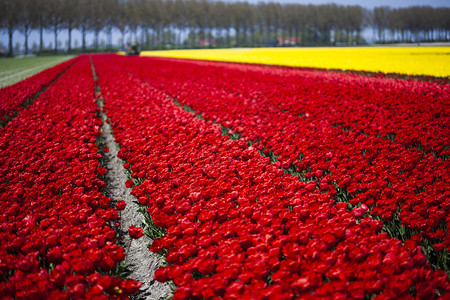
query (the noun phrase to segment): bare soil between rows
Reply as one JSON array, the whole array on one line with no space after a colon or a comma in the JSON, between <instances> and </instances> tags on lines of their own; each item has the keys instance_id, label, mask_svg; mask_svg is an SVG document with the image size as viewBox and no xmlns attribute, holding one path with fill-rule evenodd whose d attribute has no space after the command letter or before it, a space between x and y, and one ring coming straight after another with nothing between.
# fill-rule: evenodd
<instances>
[{"instance_id":1,"label":"bare soil between rows","mask_svg":"<svg viewBox=\"0 0 450 300\"><path fill-rule=\"evenodd\" d=\"M131 193L131 189L125 188L125 183L128 178L123 167L123 161L117 157L119 148L115 141L111 125L105 121L108 119L105 113L101 112L102 123L103 121L101 140L104 146L109 147L109 152L103 154L103 167L107 169L105 176L105 181L106 185L102 192L112 199L112 204L122 199L127 203L126 207L120 214L120 230L126 233L131 225L142 228L143 215L137 211L140 206L135 198ZM132 299L147 299L154 300L167 299L171 297L173 293L173 287L167 283L161 283L153 279L154 272L163 264L157 254L151 252L148 247L153 241L146 235L138 239L129 241L127 236L125 249L126 253L125 263L130 265L132 272L129 277L143 283L138 293L132 296ZM99 101L100 109L103 102Z\"/></svg>"}]
</instances>

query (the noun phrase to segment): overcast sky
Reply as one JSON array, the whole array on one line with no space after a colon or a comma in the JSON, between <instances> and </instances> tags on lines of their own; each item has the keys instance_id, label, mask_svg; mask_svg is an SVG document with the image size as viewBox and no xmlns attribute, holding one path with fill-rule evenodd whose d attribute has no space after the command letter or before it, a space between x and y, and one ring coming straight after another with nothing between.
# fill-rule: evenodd
<instances>
[{"instance_id":1,"label":"overcast sky","mask_svg":"<svg viewBox=\"0 0 450 300\"><path fill-rule=\"evenodd\" d=\"M390 0L337 0L333 1L327 0L274 0L270 1L252 0L246 0L251 3L266 2L276 2L284 4L290 3L303 4L323 4L334 3L344 5L358 5L369 8L377 6L403 7L414 6L422 6L445 7L450 7L450 0L398 0L394 1ZM237 2L237 0L225 0L231 2Z\"/></svg>"}]
</instances>

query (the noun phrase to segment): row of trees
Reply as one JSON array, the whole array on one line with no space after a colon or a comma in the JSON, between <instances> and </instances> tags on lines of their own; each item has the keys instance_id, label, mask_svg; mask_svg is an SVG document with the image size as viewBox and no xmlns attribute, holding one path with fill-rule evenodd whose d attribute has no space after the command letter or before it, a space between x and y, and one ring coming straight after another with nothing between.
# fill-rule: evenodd
<instances>
[{"instance_id":1,"label":"row of trees","mask_svg":"<svg viewBox=\"0 0 450 300\"><path fill-rule=\"evenodd\" d=\"M362 43L361 31L371 26L377 33L375 38L379 41L424 41L449 40L450 22L450 8L415 7L396 9L380 7L370 10L357 6L343 6L334 4L316 5L281 4L272 2L253 4L246 2L230 2L206 0L39 0L0 0L0 29L7 31L9 38L9 54L12 55L13 33L19 30L25 37L25 53L29 52L28 38L33 30L40 31L40 51L44 48L43 37L44 31L51 31L54 36L55 53L58 49L58 36L64 28L68 34L68 51L71 51L73 30L78 30L82 37L82 49L86 51L86 34L91 33L94 37L94 48L98 48L100 32L106 33L106 47L112 47L113 30L118 30L123 37L131 33L144 48L160 48L168 46L183 47L215 46L220 47L245 46L264 46L282 44L305 45L343 43L347 44Z\"/></svg>"},{"instance_id":2,"label":"row of trees","mask_svg":"<svg viewBox=\"0 0 450 300\"><path fill-rule=\"evenodd\" d=\"M381 42L392 41L410 41L419 43L422 41L446 41L450 40L450 8L434 8L427 6L413 6L413 7L398 9L392 9L388 7L375 7L371 14L371 25L377 30L377 40Z\"/></svg>"}]
</instances>

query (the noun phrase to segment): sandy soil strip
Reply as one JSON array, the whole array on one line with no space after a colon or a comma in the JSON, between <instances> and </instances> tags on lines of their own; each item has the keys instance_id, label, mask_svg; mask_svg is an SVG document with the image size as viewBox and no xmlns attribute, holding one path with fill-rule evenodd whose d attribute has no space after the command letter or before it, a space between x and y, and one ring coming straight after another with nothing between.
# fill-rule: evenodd
<instances>
[{"instance_id":1,"label":"sandy soil strip","mask_svg":"<svg viewBox=\"0 0 450 300\"><path fill-rule=\"evenodd\" d=\"M135 197L131 195L131 189L125 188L125 183L128 178L123 167L123 161L116 156L119 150L115 142L110 124L106 123L106 115L102 112L103 130L101 137L104 146L109 147L109 152L103 154L103 159L104 167L108 170L105 176L106 187L104 191L106 195L111 198L114 203L120 200L124 200L128 206L121 212L121 219L120 229L126 232L131 225L143 228L143 215L137 211L140 207ZM128 245L125 249L127 253L125 263L130 264L133 271L130 278L143 282L140 292L135 299L167 299L173 294L170 285L161 283L153 279L153 274L162 264L161 260L156 254L149 251L148 247L153 241L145 235L137 240L127 241Z\"/></svg>"},{"instance_id":2,"label":"sandy soil strip","mask_svg":"<svg viewBox=\"0 0 450 300\"><path fill-rule=\"evenodd\" d=\"M105 176L106 187L104 189L105 195L111 198L113 203L123 199L126 203L126 208L121 212L120 227L122 231L127 232L131 225L144 228L142 221L144 217L138 210L140 206L135 197L131 195L131 189L125 188L125 183L128 178L123 167L123 161L117 157L119 149L115 142L112 129L109 123L106 123L107 117L105 113L101 111L101 117L103 122L101 139L104 146L109 147L109 152L103 154L103 167L107 169ZM131 241L127 240L125 263L130 264L130 269L133 271L130 277L143 283L139 293L131 298L134 299L147 299L151 300L168 299L173 295L173 288L167 283L161 283L152 278L155 270L162 266L162 262L158 255L150 251L148 247L153 242L146 234L139 239ZM102 99L97 101L100 108L104 105ZM126 238L129 238L127 233Z\"/></svg>"}]
</instances>

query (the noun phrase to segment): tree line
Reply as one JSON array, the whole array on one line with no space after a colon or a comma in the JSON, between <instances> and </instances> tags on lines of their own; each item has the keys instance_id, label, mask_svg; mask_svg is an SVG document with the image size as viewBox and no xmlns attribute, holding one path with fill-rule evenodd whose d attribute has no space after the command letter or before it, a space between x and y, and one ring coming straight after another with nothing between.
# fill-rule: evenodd
<instances>
[{"instance_id":1,"label":"tree line","mask_svg":"<svg viewBox=\"0 0 450 300\"><path fill-rule=\"evenodd\" d=\"M448 41L450 37L450 8L434 8L426 6L393 9L389 7L376 7L370 10L357 5L345 6L335 4L317 5L283 4L271 2L253 4L246 2L230 2L207 0L38 0L0 0L0 29L7 32L9 41L9 55L13 55L13 36L16 31L22 33L25 38L24 48L27 55L29 49L28 40L32 31L39 31L39 52L44 50L43 37L44 32L52 32L54 39L54 51L58 52L58 36L64 29L68 36L68 52L72 51L72 35L75 30L80 31L82 39L81 46L82 51L87 51L86 38L87 34L93 34L94 40L93 48L98 50L100 32L106 35L106 48L113 48L113 30L119 30L123 42L127 34L140 43L142 48L150 49L214 47L251 47L285 45L334 45L360 44L365 42L361 34L365 28L374 28L376 42L405 42Z\"/></svg>"}]
</instances>

